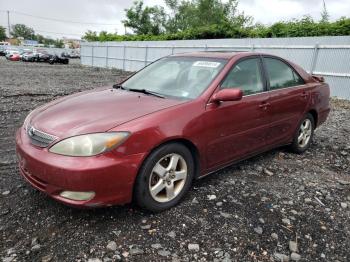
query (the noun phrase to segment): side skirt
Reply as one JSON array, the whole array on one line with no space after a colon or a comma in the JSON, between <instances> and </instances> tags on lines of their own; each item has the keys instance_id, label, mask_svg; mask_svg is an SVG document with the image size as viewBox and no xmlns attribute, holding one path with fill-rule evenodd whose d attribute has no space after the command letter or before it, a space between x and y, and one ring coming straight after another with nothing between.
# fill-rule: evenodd
<instances>
[{"instance_id":1,"label":"side skirt","mask_svg":"<svg viewBox=\"0 0 350 262\"><path fill-rule=\"evenodd\" d=\"M267 152L273 150L271 149L276 149L281 147L290 145L290 143L285 143L275 146L271 146L263 150L259 151L255 153L250 154L242 158L232 161L229 162L220 166L220 167L212 171L210 171L196 178L197 180L200 179L201 179L218 171L225 168L236 164L243 161Z\"/></svg>"}]
</instances>

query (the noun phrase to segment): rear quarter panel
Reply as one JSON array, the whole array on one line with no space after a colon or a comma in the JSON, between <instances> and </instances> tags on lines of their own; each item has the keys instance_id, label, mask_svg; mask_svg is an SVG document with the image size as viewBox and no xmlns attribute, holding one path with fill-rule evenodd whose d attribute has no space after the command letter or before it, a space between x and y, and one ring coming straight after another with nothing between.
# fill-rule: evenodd
<instances>
[{"instance_id":1,"label":"rear quarter panel","mask_svg":"<svg viewBox=\"0 0 350 262\"><path fill-rule=\"evenodd\" d=\"M315 110L317 114L317 118L316 127L320 126L321 124L325 122L329 114L330 110L330 89L328 84L326 83L316 82L313 84L313 88L311 88L311 93L309 105L309 110Z\"/></svg>"}]
</instances>

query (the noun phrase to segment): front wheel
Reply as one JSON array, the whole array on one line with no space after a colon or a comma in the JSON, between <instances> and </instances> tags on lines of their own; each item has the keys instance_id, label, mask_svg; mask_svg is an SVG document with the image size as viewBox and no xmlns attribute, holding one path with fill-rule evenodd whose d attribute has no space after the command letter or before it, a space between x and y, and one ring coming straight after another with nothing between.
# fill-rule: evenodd
<instances>
[{"instance_id":1,"label":"front wheel","mask_svg":"<svg viewBox=\"0 0 350 262\"><path fill-rule=\"evenodd\" d=\"M309 148L312 141L314 132L315 124L313 116L309 113L301 120L300 124L299 122L299 127L297 131L294 136L291 146L292 151L296 153L302 153L308 149Z\"/></svg>"},{"instance_id":2,"label":"front wheel","mask_svg":"<svg viewBox=\"0 0 350 262\"><path fill-rule=\"evenodd\" d=\"M181 144L175 143L171 143L162 146L155 150L145 161L141 168L136 181L134 195L136 202L142 207L151 211L156 212L162 211L172 207L179 203L190 187L194 176L194 163L192 155L188 148Z\"/></svg>"}]
</instances>

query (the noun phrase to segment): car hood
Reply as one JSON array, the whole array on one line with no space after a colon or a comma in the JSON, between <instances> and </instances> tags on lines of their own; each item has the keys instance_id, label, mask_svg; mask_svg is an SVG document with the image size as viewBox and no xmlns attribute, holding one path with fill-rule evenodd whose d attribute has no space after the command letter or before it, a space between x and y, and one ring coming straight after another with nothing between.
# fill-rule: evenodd
<instances>
[{"instance_id":1,"label":"car hood","mask_svg":"<svg viewBox=\"0 0 350 262\"><path fill-rule=\"evenodd\" d=\"M37 129L61 138L82 134L100 132L104 132L119 125L143 116L184 102L183 100L175 100L166 98L162 98L129 91L112 89L108 88L79 93L59 99L47 104L33 112L29 123Z\"/></svg>"}]
</instances>

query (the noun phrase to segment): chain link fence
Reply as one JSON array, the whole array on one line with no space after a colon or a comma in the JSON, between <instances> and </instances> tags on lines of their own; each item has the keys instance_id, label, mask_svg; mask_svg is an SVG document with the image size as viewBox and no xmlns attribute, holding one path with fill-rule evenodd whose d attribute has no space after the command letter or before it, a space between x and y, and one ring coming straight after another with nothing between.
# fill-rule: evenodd
<instances>
[{"instance_id":1,"label":"chain link fence","mask_svg":"<svg viewBox=\"0 0 350 262\"><path fill-rule=\"evenodd\" d=\"M289 60L301 66L310 73L324 76L331 88L331 95L350 100L350 36L343 37L326 37L294 38L262 39L222 39L200 40L163 41L135 42L86 42L81 44L81 63L88 66L120 69L128 71L136 71L150 63L162 57L173 54L200 51L230 51L235 52L248 51L268 53L280 56Z\"/></svg>"}]
</instances>

